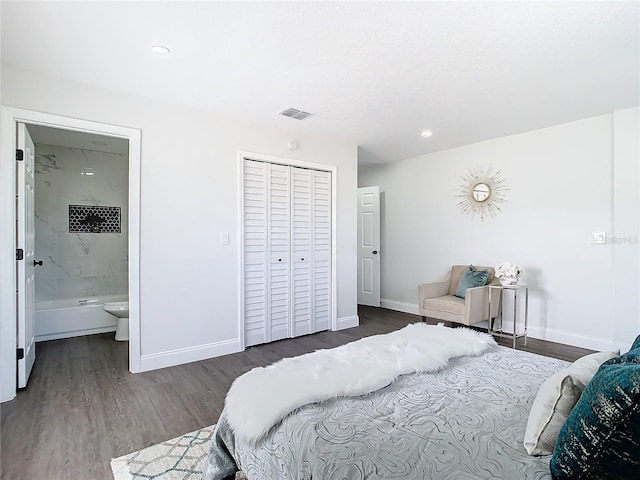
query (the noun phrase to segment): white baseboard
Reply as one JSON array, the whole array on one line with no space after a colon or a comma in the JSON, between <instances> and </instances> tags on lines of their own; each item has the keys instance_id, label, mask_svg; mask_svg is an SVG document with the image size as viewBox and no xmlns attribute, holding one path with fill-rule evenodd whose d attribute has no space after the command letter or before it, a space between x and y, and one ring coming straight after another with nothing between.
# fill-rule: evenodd
<instances>
[{"instance_id":1,"label":"white baseboard","mask_svg":"<svg viewBox=\"0 0 640 480\"><path fill-rule=\"evenodd\" d=\"M158 353L141 356L141 371L148 371L207 359L228 354L241 352L239 339L233 339L224 341Z\"/></svg>"},{"instance_id":2,"label":"white baseboard","mask_svg":"<svg viewBox=\"0 0 640 480\"><path fill-rule=\"evenodd\" d=\"M337 322L337 326L336 330L340 330L359 326L359 319L358 315L353 315L346 317L338 318Z\"/></svg>"},{"instance_id":3,"label":"white baseboard","mask_svg":"<svg viewBox=\"0 0 640 480\"><path fill-rule=\"evenodd\" d=\"M402 302L386 299L381 299L381 307L396 311L418 315L419 313L419 307L417 304L413 304Z\"/></svg>"},{"instance_id":4,"label":"white baseboard","mask_svg":"<svg viewBox=\"0 0 640 480\"><path fill-rule=\"evenodd\" d=\"M528 326L528 334L530 337L549 341L589 349L600 351L619 350L624 353L628 350L631 344L626 345L619 342L615 342L611 339L590 336L555 330L548 328L543 328Z\"/></svg>"},{"instance_id":5,"label":"white baseboard","mask_svg":"<svg viewBox=\"0 0 640 480\"><path fill-rule=\"evenodd\" d=\"M574 346L601 351L618 349L622 352L626 352L630 347L631 343L625 344L608 339L567 332L546 328L534 327L530 325L528 328L528 337ZM381 299L381 307L396 311L419 315L419 310L418 305L386 299ZM483 325L477 324L486 328L486 322Z\"/></svg>"}]
</instances>

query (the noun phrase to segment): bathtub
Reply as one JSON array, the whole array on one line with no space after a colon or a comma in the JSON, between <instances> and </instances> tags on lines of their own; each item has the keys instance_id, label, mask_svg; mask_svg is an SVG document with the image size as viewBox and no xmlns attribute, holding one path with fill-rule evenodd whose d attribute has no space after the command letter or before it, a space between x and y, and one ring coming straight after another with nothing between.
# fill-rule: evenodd
<instances>
[{"instance_id":1,"label":"bathtub","mask_svg":"<svg viewBox=\"0 0 640 480\"><path fill-rule=\"evenodd\" d=\"M105 302L127 301L128 297L125 293L124 295L109 295L96 297L54 300L35 303L35 342L85 335L115 331L118 318L104 311L103 306Z\"/></svg>"}]
</instances>

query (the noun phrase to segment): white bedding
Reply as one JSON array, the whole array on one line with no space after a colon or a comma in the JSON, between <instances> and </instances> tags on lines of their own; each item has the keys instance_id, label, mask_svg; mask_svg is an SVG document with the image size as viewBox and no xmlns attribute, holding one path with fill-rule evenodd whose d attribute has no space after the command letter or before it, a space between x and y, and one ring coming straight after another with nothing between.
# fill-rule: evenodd
<instances>
[{"instance_id":1,"label":"white bedding","mask_svg":"<svg viewBox=\"0 0 640 480\"><path fill-rule=\"evenodd\" d=\"M344 397L303 406L288 415L254 446L236 438L223 413L216 427L204 473L203 480L222 480L241 468L250 480L527 480L550 480L549 456L529 456L525 450L523 440L530 408L542 382L556 372L569 366L568 362L502 347L496 347L479 356L452 358L447 367L437 372L403 375L386 387L360 397Z\"/></svg>"},{"instance_id":2,"label":"white bedding","mask_svg":"<svg viewBox=\"0 0 640 480\"><path fill-rule=\"evenodd\" d=\"M332 349L321 350L293 358L287 358L267 367L257 367L236 379L228 393L225 408L228 421L237 439L250 444L255 443L283 418L294 410L304 405L340 397L357 396L370 393L388 385L401 375L419 372L435 372L446 366L451 358L478 355L496 345L492 337L486 334L464 328L453 329L442 325L435 326L418 323L388 334L369 337Z\"/></svg>"}]
</instances>

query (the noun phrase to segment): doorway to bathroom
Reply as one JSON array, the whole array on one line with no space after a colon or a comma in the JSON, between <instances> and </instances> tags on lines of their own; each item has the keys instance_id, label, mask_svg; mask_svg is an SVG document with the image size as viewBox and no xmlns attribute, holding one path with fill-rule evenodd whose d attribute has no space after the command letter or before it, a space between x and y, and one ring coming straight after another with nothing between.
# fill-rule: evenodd
<instances>
[{"instance_id":1,"label":"doorway to bathroom","mask_svg":"<svg viewBox=\"0 0 640 480\"><path fill-rule=\"evenodd\" d=\"M129 301L129 371L140 372L139 281L139 228L140 130L3 107L2 112L2 137L15 142L3 142L0 153L2 220L0 282L0 305L2 402L13 398L17 387L25 387L35 351L34 342L97 333L115 331L119 319L103 309L104 302ZM32 138L34 182L35 199L31 202L15 201L25 181L18 158L30 150L21 151L19 143L24 144L25 133ZM32 255L27 263L20 235L21 230L32 236ZM7 295L11 283L18 295ZM33 210L33 220L29 221L28 210ZM34 280L29 286L29 269Z\"/></svg>"},{"instance_id":2,"label":"doorway to bathroom","mask_svg":"<svg viewBox=\"0 0 640 480\"><path fill-rule=\"evenodd\" d=\"M124 306L128 299L128 139L36 125L25 125L25 137L30 137L35 147L34 163L35 169L35 257L34 326L35 342L99 333L115 332L118 322L117 317L105 311L104 304L116 302ZM128 340L128 332L118 332L117 339Z\"/></svg>"}]
</instances>

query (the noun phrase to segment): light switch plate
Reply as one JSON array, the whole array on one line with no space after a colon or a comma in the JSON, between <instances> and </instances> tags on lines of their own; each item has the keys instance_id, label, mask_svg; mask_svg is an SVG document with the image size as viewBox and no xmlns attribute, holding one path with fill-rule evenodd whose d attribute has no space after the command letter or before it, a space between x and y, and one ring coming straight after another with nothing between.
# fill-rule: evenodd
<instances>
[{"instance_id":1,"label":"light switch plate","mask_svg":"<svg viewBox=\"0 0 640 480\"><path fill-rule=\"evenodd\" d=\"M229 232L221 232L220 235L220 244L223 245L228 245L229 243Z\"/></svg>"},{"instance_id":2,"label":"light switch plate","mask_svg":"<svg viewBox=\"0 0 640 480\"><path fill-rule=\"evenodd\" d=\"M592 232L593 234L593 238L592 243L595 244L606 244L606 232Z\"/></svg>"}]
</instances>

